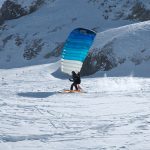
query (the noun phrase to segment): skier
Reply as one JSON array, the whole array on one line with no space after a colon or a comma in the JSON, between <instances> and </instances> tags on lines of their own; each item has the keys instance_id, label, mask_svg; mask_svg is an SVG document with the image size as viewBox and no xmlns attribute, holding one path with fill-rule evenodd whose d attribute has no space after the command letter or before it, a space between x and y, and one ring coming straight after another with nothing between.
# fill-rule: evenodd
<instances>
[{"instance_id":1,"label":"skier","mask_svg":"<svg viewBox=\"0 0 150 150\"><path fill-rule=\"evenodd\" d=\"M77 91L78 90L81 89L79 85L81 82L80 75L79 71L76 75L75 71L72 71L72 79L68 79L72 82L73 82L71 85L70 90L73 90L73 85Z\"/></svg>"}]
</instances>

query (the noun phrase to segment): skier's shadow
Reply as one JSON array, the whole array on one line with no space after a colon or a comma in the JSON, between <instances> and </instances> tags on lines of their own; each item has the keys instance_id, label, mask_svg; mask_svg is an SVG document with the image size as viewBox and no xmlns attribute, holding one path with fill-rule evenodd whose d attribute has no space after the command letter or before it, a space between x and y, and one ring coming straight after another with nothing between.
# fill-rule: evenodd
<instances>
[{"instance_id":1,"label":"skier's shadow","mask_svg":"<svg viewBox=\"0 0 150 150\"><path fill-rule=\"evenodd\" d=\"M26 97L35 98L46 98L55 94L57 93L55 92L20 92L22 93L18 93L18 96Z\"/></svg>"}]
</instances>

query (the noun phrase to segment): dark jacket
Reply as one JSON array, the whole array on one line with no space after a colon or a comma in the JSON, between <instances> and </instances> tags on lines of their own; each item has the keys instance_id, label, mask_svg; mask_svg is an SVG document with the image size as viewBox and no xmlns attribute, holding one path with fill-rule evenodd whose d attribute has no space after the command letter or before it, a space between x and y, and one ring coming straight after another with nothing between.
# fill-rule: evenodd
<instances>
[{"instance_id":1,"label":"dark jacket","mask_svg":"<svg viewBox=\"0 0 150 150\"><path fill-rule=\"evenodd\" d=\"M72 72L72 79L68 79L71 81L75 83L76 84L80 84L81 83L80 74L78 73L76 74L73 70Z\"/></svg>"}]
</instances>

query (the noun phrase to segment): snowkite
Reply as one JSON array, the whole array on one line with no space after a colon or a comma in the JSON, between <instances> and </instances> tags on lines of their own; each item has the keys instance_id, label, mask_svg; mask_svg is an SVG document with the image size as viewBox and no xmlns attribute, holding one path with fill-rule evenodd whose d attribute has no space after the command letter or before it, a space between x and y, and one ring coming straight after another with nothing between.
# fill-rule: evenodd
<instances>
[{"instance_id":1,"label":"snowkite","mask_svg":"<svg viewBox=\"0 0 150 150\"><path fill-rule=\"evenodd\" d=\"M93 31L88 29L80 28L76 28L70 33L65 43L62 51L61 64L61 71L70 75L72 71L79 72L80 72L82 65L87 55L89 50L92 45L93 42L96 35L97 34Z\"/></svg>"}]
</instances>

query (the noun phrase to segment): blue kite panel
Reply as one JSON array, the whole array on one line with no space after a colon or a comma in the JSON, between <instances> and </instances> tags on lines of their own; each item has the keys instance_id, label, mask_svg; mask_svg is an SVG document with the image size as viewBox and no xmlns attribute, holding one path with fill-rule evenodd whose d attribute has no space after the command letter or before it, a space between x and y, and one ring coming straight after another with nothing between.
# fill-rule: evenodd
<instances>
[{"instance_id":1,"label":"blue kite panel","mask_svg":"<svg viewBox=\"0 0 150 150\"><path fill-rule=\"evenodd\" d=\"M96 33L94 31L82 28L77 28L72 31L68 37L68 39L67 39L63 49L62 58L66 60L74 60L83 62L85 59L91 46L92 46L92 44L96 35Z\"/></svg>"}]
</instances>

